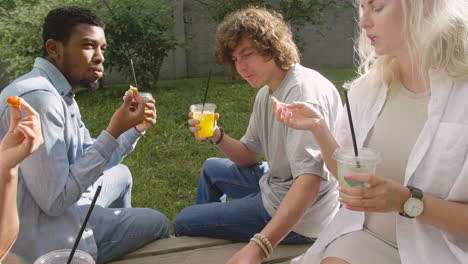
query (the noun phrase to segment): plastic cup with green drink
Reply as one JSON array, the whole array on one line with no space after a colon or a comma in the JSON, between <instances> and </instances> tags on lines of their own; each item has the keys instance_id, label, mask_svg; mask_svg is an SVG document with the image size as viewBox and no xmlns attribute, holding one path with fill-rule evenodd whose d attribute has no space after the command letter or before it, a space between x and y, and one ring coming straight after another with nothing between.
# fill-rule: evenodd
<instances>
[{"instance_id":1,"label":"plastic cup with green drink","mask_svg":"<svg viewBox=\"0 0 468 264\"><path fill-rule=\"evenodd\" d=\"M360 148L358 152L358 156L356 156L353 148L337 148L333 155L334 158L337 162L338 175L339 185L346 187L368 187L367 183L346 179L345 178L346 175L357 173L362 173L375 174L377 164L382 160L379 153L371 149L367 148ZM340 196L348 198L357 198L355 197L340 193Z\"/></svg>"}]
</instances>

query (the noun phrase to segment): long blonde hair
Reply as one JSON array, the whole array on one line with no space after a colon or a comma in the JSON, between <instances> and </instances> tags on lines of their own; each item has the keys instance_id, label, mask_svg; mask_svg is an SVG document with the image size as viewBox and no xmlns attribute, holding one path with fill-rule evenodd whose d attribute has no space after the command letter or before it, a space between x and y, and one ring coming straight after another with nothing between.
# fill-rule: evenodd
<instances>
[{"instance_id":1,"label":"long blonde hair","mask_svg":"<svg viewBox=\"0 0 468 264\"><path fill-rule=\"evenodd\" d=\"M403 33L412 58L416 63L418 71L422 72L431 69L443 71L453 78L461 77L468 74L468 5L466 0L401 0L403 12ZM395 57L387 55L377 56L364 30L359 29L357 41L355 43L355 51L357 55L358 72L361 76L369 72L387 80L393 76L397 76L397 65ZM358 7L360 6L360 0L355 0ZM359 7L359 14L363 11Z\"/></svg>"}]
</instances>

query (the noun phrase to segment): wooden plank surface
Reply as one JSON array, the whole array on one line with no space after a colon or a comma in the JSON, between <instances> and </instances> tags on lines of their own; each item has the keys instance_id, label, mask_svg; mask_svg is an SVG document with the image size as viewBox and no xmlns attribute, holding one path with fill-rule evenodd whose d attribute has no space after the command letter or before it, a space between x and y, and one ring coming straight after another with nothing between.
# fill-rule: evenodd
<instances>
[{"instance_id":1,"label":"wooden plank surface","mask_svg":"<svg viewBox=\"0 0 468 264\"><path fill-rule=\"evenodd\" d=\"M142 264L146 263L171 264L213 264L226 263L228 259L245 245L244 243L234 243L222 245L212 246L180 251L172 253L162 254L150 256L143 256L135 258L131 258L119 261L113 262L115 264ZM282 263L287 262L294 257L304 253L311 245L281 245L276 247L272 255L262 263L274 264L272 263Z\"/></svg>"},{"instance_id":2,"label":"wooden plank surface","mask_svg":"<svg viewBox=\"0 0 468 264\"><path fill-rule=\"evenodd\" d=\"M228 244L231 244L232 242L226 240L214 238L204 237L174 237L172 238L158 240L122 257L122 259L134 258L153 255L158 255L171 253L201 248L205 247L209 247Z\"/></svg>"}]
</instances>

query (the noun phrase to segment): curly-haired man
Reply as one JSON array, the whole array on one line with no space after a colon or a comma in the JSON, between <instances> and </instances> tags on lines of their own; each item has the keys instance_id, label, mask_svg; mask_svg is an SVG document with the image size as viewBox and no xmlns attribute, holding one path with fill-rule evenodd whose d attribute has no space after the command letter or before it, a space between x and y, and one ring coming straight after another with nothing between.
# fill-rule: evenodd
<instances>
[{"instance_id":1,"label":"curly-haired man","mask_svg":"<svg viewBox=\"0 0 468 264\"><path fill-rule=\"evenodd\" d=\"M299 52L293 40L291 31L280 14L257 8L249 8L229 14L218 27L216 37L216 58L220 63L229 65L233 73L242 77L253 87L260 89L256 97L247 131L239 141L224 134L223 130L216 126L214 135L209 138L229 159L211 158L204 163L199 180L196 204L184 209L177 217L175 223L175 235L208 236L222 238L237 242L251 242L230 259L230 263L259 263L271 253L273 247L280 243L289 244L312 243L321 231L331 220L339 208L336 182L324 168L320 155L320 149L310 133L291 129L276 120L272 110L270 96L286 102L305 101L315 106L320 110L326 121L332 128L341 109L341 101L336 89L329 81L315 71L299 65ZM194 133L201 128L195 126L200 121L189 119L190 129ZM230 198L227 202L220 202L220 198L225 195ZM265 156L267 162L258 162L261 155Z\"/></svg>"}]
</instances>

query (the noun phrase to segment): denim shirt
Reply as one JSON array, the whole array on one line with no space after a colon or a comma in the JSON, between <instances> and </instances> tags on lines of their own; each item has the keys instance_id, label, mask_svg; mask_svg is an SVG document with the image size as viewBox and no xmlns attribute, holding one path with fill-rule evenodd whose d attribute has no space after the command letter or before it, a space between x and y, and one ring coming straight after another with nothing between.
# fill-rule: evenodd
<instances>
[{"instance_id":1,"label":"denim shirt","mask_svg":"<svg viewBox=\"0 0 468 264\"><path fill-rule=\"evenodd\" d=\"M119 164L125 156L133 150L141 134L134 128L130 129L120 136L117 140L105 131L101 132L97 139L93 139L81 119L80 112L70 85L61 72L47 60L40 58L36 58L33 70L16 80L4 89L0 95L0 138L4 137L9 128L10 116L10 109L6 103L7 97L18 95L27 101L40 114L44 144L37 150L23 161L19 167L18 194L17 198L20 221L20 232L11 252L23 258L27 263L31 263L41 255L53 250L71 248L86 213L77 203L83 193L95 182L105 169ZM97 248L92 229L88 226L84 232L78 248L89 253L96 259L97 255Z\"/></svg>"}]
</instances>

